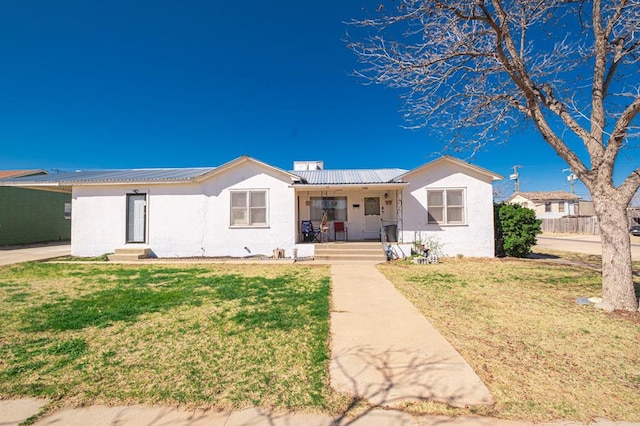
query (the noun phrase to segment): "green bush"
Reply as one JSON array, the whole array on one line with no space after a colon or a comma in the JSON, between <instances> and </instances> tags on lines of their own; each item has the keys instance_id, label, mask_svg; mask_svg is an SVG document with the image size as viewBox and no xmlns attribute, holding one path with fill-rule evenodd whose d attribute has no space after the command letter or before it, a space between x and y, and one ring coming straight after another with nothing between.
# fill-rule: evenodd
<instances>
[{"instance_id":1,"label":"green bush","mask_svg":"<svg viewBox=\"0 0 640 426\"><path fill-rule=\"evenodd\" d=\"M536 244L536 235L541 233L541 226L542 220L536 219L534 210L522 206L518 204L509 204L503 202L494 204L495 255L498 257L510 256L517 257L525 257L531 253L531 247Z\"/></svg>"}]
</instances>

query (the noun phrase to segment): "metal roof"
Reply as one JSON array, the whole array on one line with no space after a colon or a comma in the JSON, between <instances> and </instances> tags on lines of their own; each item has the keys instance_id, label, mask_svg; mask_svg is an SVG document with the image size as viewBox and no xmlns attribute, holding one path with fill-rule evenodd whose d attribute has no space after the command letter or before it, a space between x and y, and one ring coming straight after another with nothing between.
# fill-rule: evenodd
<instances>
[{"instance_id":1,"label":"metal roof","mask_svg":"<svg viewBox=\"0 0 640 426\"><path fill-rule=\"evenodd\" d=\"M335 185L364 184L375 184L394 183L395 178L407 172L407 170L394 168L392 169L364 169L342 170L318 170L292 171L290 172L304 179L303 184L320 185L318 184Z\"/></svg>"},{"instance_id":2,"label":"metal roof","mask_svg":"<svg viewBox=\"0 0 640 426\"><path fill-rule=\"evenodd\" d=\"M151 169L133 169L111 170L79 171L46 175L30 176L26 177L2 180L5 184L13 182L22 184L29 183L36 185L42 185L51 184L64 185L114 183L159 182L187 182L214 170L215 168L211 167L207 168L173 168Z\"/></svg>"},{"instance_id":3,"label":"metal roof","mask_svg":"<svg viewBox=\"0 0 640 426\"><path fill-rule=\"evenodd\" d=\"M0 179L16 178L17 177L33 175L46 174L46 171L39 169L31 169L29 170L0 170Z\"/></svg>"}]
</instances>

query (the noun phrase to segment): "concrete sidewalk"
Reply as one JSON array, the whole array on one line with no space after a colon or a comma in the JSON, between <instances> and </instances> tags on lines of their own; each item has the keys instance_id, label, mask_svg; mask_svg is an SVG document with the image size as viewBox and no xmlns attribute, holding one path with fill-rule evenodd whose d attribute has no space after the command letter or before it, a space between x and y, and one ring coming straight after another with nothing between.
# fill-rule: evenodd
<instances>
[{"instance_id":1,"label":"concrete sidewalk","mask_svg":"<svg viewBox=\"0 0 640 426\"><path fill-rule=\"evenodd\" d=\"M330 366L331 385L335 390L363 398L376 405L395 406L408 401L433 400L459 407L493 404L493 399L485 385L461 356L411 303L398 292L395 288L373 265L353 263L349 265L331 265L333 309L331 316L331 340L332 356Z\"/></svg>"},{"instance_id":2,"label":"concrete sidewalk","mask_svg":"<svg viewBox=\"0 0 640 426\"><path fill-rule=\"evenodd\" d=\"M535 424L531 422L506 420L488 417L470 416L453 417L439 416L412 416L401 411L376 409L363 413L356 417L334 416L319 414L291 413L281 413L255 408L250 408L233 412L219 412L211 410L185 410L169 407L154 407L133 405L116 407L96 406L73 408L65 408L55 411L35 422L34 426L170 426L343 426L512 426L580 426L585 424L579 422L561 421ZM48 403L44 400L28 399L0 401L0 426L17 426L23 421L36 414ZM640 426L640 423L614 422L603 419L597 419L587 425L598 426Z\"/></svg>"}]
</instances>

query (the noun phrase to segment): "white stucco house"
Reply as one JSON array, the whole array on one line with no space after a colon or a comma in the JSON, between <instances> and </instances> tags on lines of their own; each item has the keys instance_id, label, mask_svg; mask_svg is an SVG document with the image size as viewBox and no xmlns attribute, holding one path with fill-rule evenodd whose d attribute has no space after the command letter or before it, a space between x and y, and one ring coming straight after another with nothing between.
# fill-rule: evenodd
<instances>
[{"instance_id":1,"label":"white stucco house","mask_svg":"<svg viewBox=\"0 0 640 426\"><path fill-rule=\"evenodd\" d=\"M296 162L292 171L284 170L244 155L218 167L202 168L81 171L7 180L0 184L72 192L72 222L71 251L74 256L95 256L128 247L145 247L158 257L227 256L271 255L274 249L284 249L288 257L296 247L300 256L312 255L314 244L306 243L301 232L301 222L308 219L319 225L323 215L328 218L330 239L334 238L333 226L334 222L344 222L348 229L347 239L351 241L380 241L381 233L393 232L392 239L407 245L431 235L443 243L443 254L479 257L493 257L494 249L492 182L503 176L447 155L412 170L394 169L325 170L322 162Z\"/></svg>"},{"instance_id":2,"label":"white stucco house","mask_svg":"<svg viewBox=\"0 0 640 426\"><path fill-rule=\"evenodd\" d=\"M578 206L580 197L565 191L551 191L547 192L516 192L508 199L507 203L518 204L534 210L538 219L548 219L559 218L569 216L574 216L579 214L579 210Z\"/></svg>"}]
</instances>

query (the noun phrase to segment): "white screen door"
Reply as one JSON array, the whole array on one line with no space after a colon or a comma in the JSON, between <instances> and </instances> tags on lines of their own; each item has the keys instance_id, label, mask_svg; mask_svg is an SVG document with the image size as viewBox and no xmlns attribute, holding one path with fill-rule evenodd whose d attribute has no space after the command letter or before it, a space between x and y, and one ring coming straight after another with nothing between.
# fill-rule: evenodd
<instances>
[{"instance_id":1,"label":"white screen door","mask_svg":"<svg viewBox=\"0 0 640 426\"><path fill-rule=\"evenodd\" d=\"M364 197L364 239L379 239L380 237L381 221L380 212L381 214L380 205L380 197Z\"/></svg>"},{"instance_id":2,"label":"white screen door","mask_svg":"<svg viewBox=\"0 0 640 426\"><path fill-rule=\"evenodd\" d=\"M146 243L146 194L127 194L127 232L126 239L127 243Z\"/></svg>"}]
</instances>

